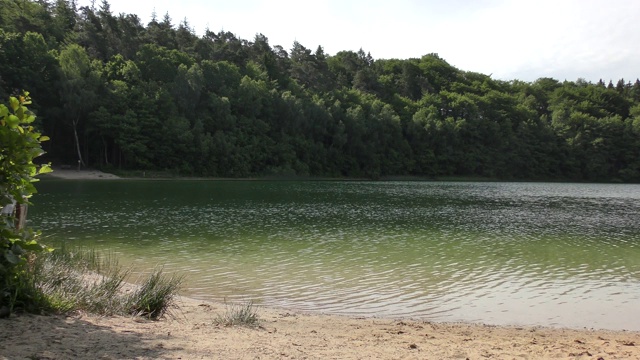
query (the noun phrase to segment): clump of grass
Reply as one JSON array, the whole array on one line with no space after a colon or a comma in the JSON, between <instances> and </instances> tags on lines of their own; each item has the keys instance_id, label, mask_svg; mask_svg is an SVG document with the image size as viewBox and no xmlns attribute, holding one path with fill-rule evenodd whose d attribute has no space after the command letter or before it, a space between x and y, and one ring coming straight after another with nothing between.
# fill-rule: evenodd
<instances>
[{"instance_id":1,"label":"clump of grass","mask_svg":"<svg viewBox=\"0 0 640 360\"><path fill-rule=\"evenodd\" d=\"M111 254L103 255L93 250L84 250L80 249L70 250L64 247L47 254L40 255L36 260L30 275L34 280L34 286L48 299L50 310L54 312L64 313L75 310L79 310L102 315L121 314L121 289L129 272L121 268Z\"/></svg>"},{"instance_id":2,"label":"clump of grass","mask_svg":"<svg viewBox=\"0 0 640 360\"><path fill-rule=\"evenodd\" d=\"M175 305L175 299L183 277L173 276L168 277L163 274L161 269L151 273L133 293L129 294L122 290L131 271L122 269L113 255L100 253L94 250L70 249L63 247L50 253L38 255L30 265L28 271L24 273L25 291L33 299L37 299L37 308L24 308L23 311L42 313L50 312L65 313L72 311L82 311L102 315L134 315L157 319L165 315L169 309Z\"/></svg>"},{"instance_id":3,"label":"clump of grass","mask_svg":"<svg viewBox=\"0 0 640 360\"><path fill-rule=\"evenodd\" d=\"M246 326L251 327L258 326L260 321L258 316L257 309L252 300L251 300L240 303L225 303L226 310L223 314L219 314L214 321L215 325L230 326Z\"/></svg>"},{"instance_id":4,"label":"clump of grass","mask_svg":"<svg viewBox=\"0 0 640 360\"><path fill-rule=\"evenodd\" d=\"M127 306L130 313L138 316L142 316L154 319L160 318L169 312L170 309L175 306L175 298L184 277L174 275L167 277L163 276L162 269L156 269L143 283L127 300Z\"/></svg>"}]
</instances>

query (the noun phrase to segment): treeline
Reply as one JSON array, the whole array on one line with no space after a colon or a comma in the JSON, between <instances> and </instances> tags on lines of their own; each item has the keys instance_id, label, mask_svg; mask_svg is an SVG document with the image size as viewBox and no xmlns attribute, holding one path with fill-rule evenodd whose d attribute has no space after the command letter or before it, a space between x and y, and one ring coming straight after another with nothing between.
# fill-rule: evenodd
<instances>
[{"instance_id":1,"label":"treeline","mask_svg":"<svg viewBox=\"0 0 640 360\"><path fill-rule=\"evenodd\" d=\"M314 51L295 41L291 49L270 45L266 36L259 34L251 41L238 38L232 33L207 31L199 38L185 19L176 26L168 15L144 25L136 15L112 13L106 0L97 7L76 7L72 0L0 0L0 99L23 89L30 90L42 129L52 139L46 150L54 164L76 164L79 159L86 166L106 168L166 170L186 175L237 177L272 175L367 177L406 175L434 177L451 176L476 176L506 179L640 182L640 80L610 82L563 81L545 77L533 82L495 80L486 75L458 70L434 53L418 59L374 59L367 52L344 51L329 56L320 46Z\"/></svg>"}]
</instances>

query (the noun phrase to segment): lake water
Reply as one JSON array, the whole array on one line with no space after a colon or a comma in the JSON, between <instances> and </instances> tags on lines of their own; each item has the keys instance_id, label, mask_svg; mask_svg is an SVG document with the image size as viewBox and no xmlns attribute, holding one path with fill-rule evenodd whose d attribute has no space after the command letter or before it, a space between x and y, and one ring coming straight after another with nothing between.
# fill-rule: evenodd
<instances>
[{"instance_id":1,"label":"lake water","mask_svg":"<svg viewBox=\"0 0 640 360\"><path fill-rule=\"evenodd\" d=\"M46 239L67 241L118 253L121 262L143 272L158 265L187 275L184 293L197 298L228 301L252 299L259 304L287 309L347 315L404 318L452 322L460 321L502 325L533 325L640 330L640 185L595 184L412 182L176 181L77 181L45 180L37 184L39 190L29 210L30 225L43 231Z\"/></svg>"}]
</instances>

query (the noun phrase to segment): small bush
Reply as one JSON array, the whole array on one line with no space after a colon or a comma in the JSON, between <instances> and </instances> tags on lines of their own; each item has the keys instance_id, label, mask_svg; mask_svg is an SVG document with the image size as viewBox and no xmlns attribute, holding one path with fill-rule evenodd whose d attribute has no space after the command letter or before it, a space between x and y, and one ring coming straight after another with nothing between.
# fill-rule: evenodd
<instances>
[{"instance_id":1,"label":"small bush","mask_svg":"<svg viewBox=\"0 0 640 360\"><path fill-rule=\"evenodd\" d=\"M256 306L254 304L252 300L241 303L229 304L225 303L226 307L225 312L214 320L214 323L218 325L229 326L247 326L251 327L259 325L259 319Z\"/></svg>"},{"instance_id":2,"label":"small bush","mask_svg":"<svg viewBox=\"0 0 640 360\"><path fill-rule=\"evenodd\" d=\"M9 98L7 105L0 103L0 211L0 262L0 317L8 316L15 309L24 309L28 311L35 311L42 307L42 294L33 287L34 278L29 275L33 254L48 251L47 248L39 243L39 234L24 226L24 206L29 203L29 199L36 191L34 184L37 180L35 176L51 172L50 165L35 165L32 160L44 153L41 143L49 138L41 135L33 125L36 117L27 107L31 102L27 91L21 95Z\"/></svg>"}]
</instances>

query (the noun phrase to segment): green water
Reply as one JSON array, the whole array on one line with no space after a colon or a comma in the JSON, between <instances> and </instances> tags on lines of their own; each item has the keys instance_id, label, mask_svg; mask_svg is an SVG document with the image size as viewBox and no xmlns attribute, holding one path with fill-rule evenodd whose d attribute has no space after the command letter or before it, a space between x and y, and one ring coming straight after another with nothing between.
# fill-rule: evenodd
<instances>
[{"instance_id":1,"label":"green water","mask_svg":"<svg viewBox=\"0 0 640 360\"><path fill-rule=\"evenodd\" d=\"M186 295L213 300L251 299L268 306L323 313L449 321L640 330L640 185L617 185L525 183L370 182L182 181L75 181L47 180L40 182L29 213L31 225L42 230L49 238L115 251L123 262L142 272L162 263L167 271L177 271L187 274Z\"/></svg>"}]
</instances>

